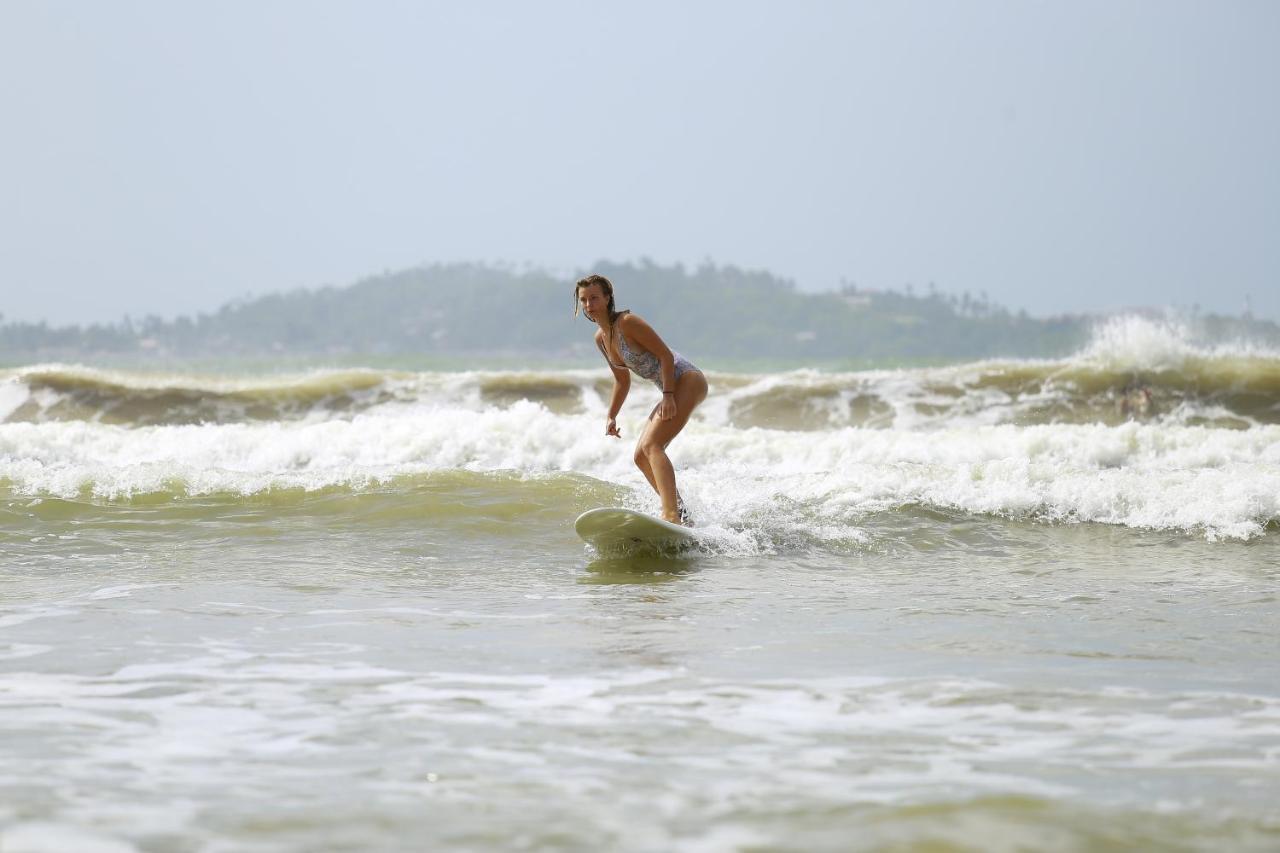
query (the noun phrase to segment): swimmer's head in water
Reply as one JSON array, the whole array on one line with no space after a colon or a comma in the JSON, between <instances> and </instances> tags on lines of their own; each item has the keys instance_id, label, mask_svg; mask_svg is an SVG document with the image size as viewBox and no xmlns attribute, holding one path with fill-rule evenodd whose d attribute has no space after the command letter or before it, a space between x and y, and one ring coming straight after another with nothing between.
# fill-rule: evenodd
<instances>
[{"instance_id":1,"label":"swimmer's head in water","mask_svg":"<svg viewBox=\"0 0 1280 853\"><path fill-rule=\"evenodd\" d=\"M584 277L576 282L574 294L574 316L577 317L581 307L581 296L584 289L594 286L598 286L606 300L610 323L614 321L618 314L615 305L615 301L612 283L605 276L594 274Z\"/></svg>"}]
</instances>

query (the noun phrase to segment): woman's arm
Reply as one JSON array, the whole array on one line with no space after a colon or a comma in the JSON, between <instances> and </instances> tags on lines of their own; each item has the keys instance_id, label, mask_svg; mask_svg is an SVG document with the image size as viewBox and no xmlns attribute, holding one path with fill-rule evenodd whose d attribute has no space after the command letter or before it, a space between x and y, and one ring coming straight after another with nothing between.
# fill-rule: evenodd
<instances>
[{"instance_id":1,"label":"woman's arm","mask_svg":"<svg viewBox=\"0 0 1280 853\"><path fill-rule=\"evenodd\" d=\"M606 424L606 434L620 438L621 434L616 425L616 418L629 392L631 379L629 371L625 368L620 368L612 362L600 338L596 338L597 345L609 366L614 378L614 384Z\"/></svg>"},{"instance_id":2,"label":"woman's arm","mask_svg":"<svg viewBox=\"0 0 1280 853\"><path fill-rule=\"evenodd\" d=\"M614 377L615 381L606 424L606 434L621 438L621 434L616 424L616 418L629 392L631 378L628 373L619 374L615 370Z\"/></svg>"},{"instance_id":3,"label":"woman's arm","mask_svg":"<svg viewBox=\"0 0 1280 853\"><path fill-rule=\"evenodd\" d=\"M676 415L677 409L675 401L675 359L670 349L652 327L641 318L629 313L619 318L619 323L627 337L655 356L660 364L663 398L657 413L660 420L668 420Z\"/></svg>"}]
</instances>

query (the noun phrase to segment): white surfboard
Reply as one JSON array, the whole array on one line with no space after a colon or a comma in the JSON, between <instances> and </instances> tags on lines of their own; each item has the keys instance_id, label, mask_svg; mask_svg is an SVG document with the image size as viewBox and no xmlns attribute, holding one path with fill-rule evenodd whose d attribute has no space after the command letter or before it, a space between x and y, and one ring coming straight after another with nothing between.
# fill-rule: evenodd
<instances>
[{"instance_id":1,"label":"white surfboard","mask_svg":"<svg viewBox=\"0 0 1280 853\"><path fill-rule=\"evenodd\" d=\"M575 529L581 538L601 552L675 551L696 544L697 536L693 529L666 521L660 518L625 508L611 507L588 510L575 520Z\"/></svg>"}]
</instances>

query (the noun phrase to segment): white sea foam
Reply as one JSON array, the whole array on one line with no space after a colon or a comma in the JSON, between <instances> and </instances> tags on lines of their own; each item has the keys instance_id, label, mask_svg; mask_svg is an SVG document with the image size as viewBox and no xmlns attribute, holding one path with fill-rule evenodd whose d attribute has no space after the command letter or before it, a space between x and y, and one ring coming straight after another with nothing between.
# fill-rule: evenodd
<instances>
[{"instance_id":1,"label":"white sea foam","mask_svg":"<svg viewBox=\"0 0 1280 853\"><path fill-rule=\"evenodd\" d=\"M1193 335L1185 324L1173 319L1156 319L1133 315L1110 318L1094 328L1091 340L1079 357L1083 361L1127 368L1152 370L1175 369L1180 366L1190 357L1208 352L1193 343Z\"/></svg>"},{"instance_id":2,"label":"white sea foam","mask_svg":"<svg viewBox=\"0 0 1280 853\"><path fill-rule=\"evenodd\" d=\"M4 422L8 417L28 400L30 396L30 388L16 376L0 380L0 423Z\"/></svg>"},{"instance_id":3,"label":"white sea foam","mask_svg":"<svg viewBox=\"0 0 1280 853\"><path fill-rule=\"evenodd\" d=\"M1139 315L1121 315L1108 318L1094 326L1089 343L1075 359L1086 364L1095 364L1113 368L1155 371L1177 369L1192 358L1215 359L1242 357L1278 359L1280 354L1245 341L1217 342L1207 341L1184 320L1172 316L1157 318Z\"/></svg>"},{"instance_id":4,"label":"white sea foam","mask_svg":"<svg viewBox=\"0 0 1280 853\"><path fill-rule=\"evenodd\" d=\"M1145 528L1196 531L1211 537L1250 538L1280 517L1280 427L1227 430L1155 424L1097 425L985 426L932 431L840 429L815 432L739 429L696 420L671 448L684 491L704 523L729 529L775 517L782 526L804 524L818 535L839 535L869 511L910 504L1057 521L1090 521ZM205 494L222 492L252 494L280 488L364 487L402 477L444 471L513 472L530 477L571 472L635 487L639 496L649 494L631 460L631 443L604 437L600 412L557 416L538 404L522 402L503 408L408 407L402 411L315 423L269 423L126 428L82 422L0 425L0 479L22 494L119 499L142 493ZM638 435L644 408L637 406L622 421L624 436Z\"/></svg>"}]
</instances>

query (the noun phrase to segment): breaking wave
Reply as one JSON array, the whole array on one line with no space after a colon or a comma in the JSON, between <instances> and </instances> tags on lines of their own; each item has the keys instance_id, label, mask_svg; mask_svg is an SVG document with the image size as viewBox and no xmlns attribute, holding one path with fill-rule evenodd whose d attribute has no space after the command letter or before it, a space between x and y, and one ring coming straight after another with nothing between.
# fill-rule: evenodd
<instances>
[{"instance_id":1,"label":"breaking wave","mask_svg":"<svg viewBox=\"0 0 1280 853\"><path fill-rule=\"evenodd\" d=\"M992 361L934 368L832 373L808 370L762 375L711 373L712 395L672 451L686 496L703 524L729 531L765 523L847 538L868 513L909 506L1050 522L1092 522L1235 539L1257 537L1280 522L1280 357L1265 351L1196 346L1174 327L1130 318L1103 328L1088 349L1066 360ZM282 489L365 489L444 472L508 473L520 478L566 478L626 486L643 505L649 494L631 462L629 446L601 435L610 382L601 370L433 373L333 370L277 377L227 378L132 373L43 364L0 373L0 486L13 494L127 500L142 495L259 495ZM637 382L621 421L624 436L636 436L657 393Z\"/></svg>"}]
</instances>

